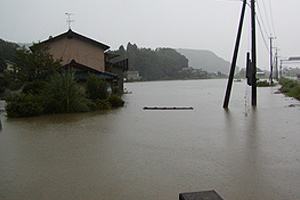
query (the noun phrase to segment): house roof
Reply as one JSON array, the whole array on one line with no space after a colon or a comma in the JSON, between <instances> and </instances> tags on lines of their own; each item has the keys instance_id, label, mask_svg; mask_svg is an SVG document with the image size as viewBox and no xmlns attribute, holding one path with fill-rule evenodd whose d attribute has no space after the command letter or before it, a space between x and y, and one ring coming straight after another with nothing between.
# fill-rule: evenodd
<instances>
[{"instance_id":1,"label":"house roof","mask_svg":"<svg viewBox=\"0 0 300 200\"><path fill-rule=\"evenodd\" d=\"M121 55L111 52L105 52L105 55L106 59L110 60L120 56Z\"/></svg>"},{"instance_id":2,"label":"house roof","mask_svg":"<svg viewBox=\"0 0 300 200\"><path fill-rule=\"evenodd\" d=\"M76 78L81 80L83 79L87 79L88 75L89 71L90 72L94 74L103 79L108 80L118 79L118 75L112 73L106 72L101 72L99 71L84 65L76 62L77 61L73 60L68 64L64 65L63 68L65 68L70 67L85 70L83 71L79 71L75 72L75 76Z\"/></svg>"},{"instance_id":3,"label":"house roof","mask_svg":"<svg viewBox=\"0 0 300 200\"><path fill-rule=\"evenodd\" d=\"M110 47L107 45L101 43L97 41L82 35L73 31L74 30L69 29L68 31L57 36L53 37L51 37L47 40L41 42L37 44L39 46L41 44L46 44L50 42L53 42L65 37L72 38L76 38L80 40L91 44L101 48L105 50L109 49ZM34 51L36 45L32 45L34 46L30 47L31 50Z\"/></svg>"},{"instance_id":4,"label":"house roof","mask_svg":"<svg viewBox=\"0 0 300 200\"><path fill-rule=\"evenodd\" d=\"M109 71L110 71L112 67L116 67L122 69L124 71L128 71L129 68L128 63L128 59L125 59L114 63L112 62L106 61L106 70Z\"/></svg>"}]
</instances>

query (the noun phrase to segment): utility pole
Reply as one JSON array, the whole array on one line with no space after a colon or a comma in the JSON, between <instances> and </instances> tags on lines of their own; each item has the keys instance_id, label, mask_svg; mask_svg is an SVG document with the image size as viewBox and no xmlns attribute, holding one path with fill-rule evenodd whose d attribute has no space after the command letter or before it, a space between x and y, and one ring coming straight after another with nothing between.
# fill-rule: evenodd
<instances>
[{"instance_id":1,"label":"utility pole","mask_svg":"<svg viewBox=\"0 0 300 200\"><path fill-rule=\"evenodd\" d=\"M279 71L280 69L279 75L280 73L280 78L282 78L282 68L283 60L280 60L280 68Z\"/></svg>"},{"instance_id":2,"label":"utility pole","mask_svg":"<svg viewBox=\"0 0 300 200\"><path fill-rule=\"evenodd\" d=\"M278 49L276 46L275 59L275 78L278 82L279 79L278 78Z\"/></svg>"},{"instance_id":3,"label":"utility pole","mask_svg":"<svg viewBox=\"0 0 300 200\"><path fill-rule=\"evenodd\" d=\"M252 78L253 82L252 87L252 106L256 106L257 104L257 92L256 75L256 39L256 26L255 19L256 21L255 10L255 0L251 0L251 15L252 33L252 55L253 73Z\"/></svg>"},{"instance_id":4,"label":"utility pole","mask_svg":"<svg viewBox=\"0 0 300 200\"><path fill-rule=\"evenodd\" d=\"M232 60L230 72L228 82L225 99L224 100L223 108L228 108L229 101L231 92L231 90L233 82L235 70L238 53L239 47L242 31L243 24L245 12L246 4L246 0L244 0L243 6L242 9L240 21L237 35L235 47L233 58Z\"/></svg>"},{"instance_id":5,"label":"utility pole","mask_svg":"<svg viewBox=\"0 0 300 200\"><path fill-rule=\"evenodd\" d=\"M269 77L271 86L273 83L273 53L272 49L273 51L272 40L274 39L271 34L270 41L270 75Z\"/></svg>"}]
</instances>

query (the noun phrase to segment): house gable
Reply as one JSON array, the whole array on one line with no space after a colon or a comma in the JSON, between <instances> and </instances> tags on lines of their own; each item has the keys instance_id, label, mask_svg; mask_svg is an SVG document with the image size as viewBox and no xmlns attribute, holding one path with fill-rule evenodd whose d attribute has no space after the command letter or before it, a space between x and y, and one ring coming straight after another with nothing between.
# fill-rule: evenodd
<instances>
[{"instance_id":1,"label":"house gable","mask_svg":"<svg viewBox=\"0 0 300 200\"><path fill-rule=\"evenodd\" d=\"M69 63L74 60L79 63L101 72L105 72L105 59L104 52L110 47L108 46L74 32L70 29L69 31L53 38L49 38L49 39L38 44L38 45L31 48L33 51L40 46L48 46L50 54L52 54L54 59L62 59L62 64L64 65Z\"/></svg>"}]
</instances>

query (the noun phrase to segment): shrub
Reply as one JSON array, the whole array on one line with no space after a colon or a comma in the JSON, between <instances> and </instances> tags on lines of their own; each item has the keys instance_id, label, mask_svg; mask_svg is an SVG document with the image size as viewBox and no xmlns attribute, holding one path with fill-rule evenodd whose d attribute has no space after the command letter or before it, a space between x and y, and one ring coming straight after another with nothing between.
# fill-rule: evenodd
<instances>
[{"instance_id":1,"label":"shrub","mask_svg":"<svg viewBox=\"0 0 300 200\"><path fill-rule=\"evenodd\" d=\"M111 103L112 107L118 107L123 106L125 102L122 100L120 96L114 94L109 96L108 96L107 100Z\"/></svg>"},{"instance_id":2,"label":"shrub","mask_svg":"<svg viewBox=\"0 0 300 200\"><path fill-rule=\"evenodd\" d=\"M279 82L282 86L280 90L282 92L291 97L293 97L299 100L300 100L300 83L299 83L296 81L285 78L281 78Z\"/></svg>"},{"instance_id":3,"label":"shrub","mask_svg":"<svg viewBox=\"0 0 300 200\"><path fill-rule=\"evenodd\" d=\"M64 73L60 74L57 74L52 77L50 81L47 85L43 94L45 102L45 108L47 113L62 113L81 112L85 112L90 111L90 107L92 103L89 99L86 98L86 94L84 88L83 88L77 84L72 73Z\"/></svg>"},{"instance_id":4,"label":"shrub","mask_svg":"<svg viewBox=\"0 0 300 200\"><path fill-rule=\"evenodd\" d=\"M257 87L266 87L275 86L275 83L271 84L266 80L262 81L258 81L257 83Z\"/></svg>"},{"instance_id":5,"label":"shrub","mask_svg":"<svg viewBox=\"0 0 300 200\"><path fill-rule=\"evenodd\" d=\"M265 87L270 86L269 82L266 80L262 81L258 81L257 83L257 87Z\"/></svg>"},{"instance_id":6,"label":"shrub","mask_svg":"<svg viewBox=\"0 0 300 200\"><path fill-rule=\"evenodd\" d=\"M31 82L29 82L26 84L24 86L22 90L23 93L26 94L40 95L45 88L47 83L46 81L40 80L35 80Z\"/></svg>"},{"instance_id":7,"label":"shrub","mask_svg":"<svg viewBox=\"0 0 300 200\"><path fill-rule=\"evenodd\" d=\"M88 98L95 101L97 99L105 99L107 96L108 95L107 90L107 86L108 86L107 82L106 82L95 75L93 74L89 74L89 76L87 80L86 87L86 91Z\"/></svg>"},{"instance_id":8,"label":"shrub","mask_svg":"<svg viewBox=\"0 0 300 200\"><path fill-rule=\"evenodd\" d=\"M6 98L6 104L5 108L8 116L11 117L26 117L39 115L43 113L42 99L40 95L37 95L20 93L19 94L15 94L10 96Z\"/></svg>"},{"instance_id":9,"label":"shrub","mask_svg":"<svg viewBox=\"0 0 300 200\"><path fill-rule=\"evenodd\" d=\"M297 83L293 80L291 80L284 78L280 80L280 84L282 85L281 92L286 93L288 93L291 89L297 85Z\"/></svg>"},{"instance_id":10,"label":"shrub","mask_svg":"<svg viewBox=\"0 0 300 200\"><path fill-rule=\"evenodd\" d=\"M97 99L96 101L96 105L98 110L107 110L112 108L112 106L110 102L106 99Z\"/></svg>"},{"instance_id":11,"label":"shrub","mask_svg":"<svg viewBox=\"0 0 300 200\"><path fill-rule=\"evenodd\" d=\"M124 93L123 92L120 88L116 87L115 86L113 90L113 94L115 94L120 96Z\"/></svg>"},{"instance_id":12,"label":"shrub","mask_svg":"<svg viewBox=\"0 0 300 200\"><path fill-rule=\"evenodd\" d=\"M295 97L296 99L300 100L300 85L298 84L296 85L287 92L287 95L291 97Z\"/></svg>"}]
</instances>

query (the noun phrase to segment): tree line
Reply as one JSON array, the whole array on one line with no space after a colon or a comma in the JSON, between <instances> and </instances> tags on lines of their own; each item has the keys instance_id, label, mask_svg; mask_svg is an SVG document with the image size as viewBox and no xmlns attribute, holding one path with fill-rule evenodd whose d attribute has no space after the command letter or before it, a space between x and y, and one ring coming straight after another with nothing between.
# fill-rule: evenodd
<instances>
[{"instance_id":1,"label":"tree line","mask_svg":"<svg viewBox=\"0 0 300 200\"><path fill-rule=\"evenodd\" d=\"M180 54L175 50L170 48L158 48L154 50L147 48L140 48L135 44L128 43L126 50L124 46L120 46L118 50L113 52L121 56L117 59L124 59L128 58L129 62L129 71L139 71L140 76L142 76L144 80L165 80L176 79L180 78L179 71L183 68L188 67L188 59L184 56Z\"/></svg>"}]
</instances>

